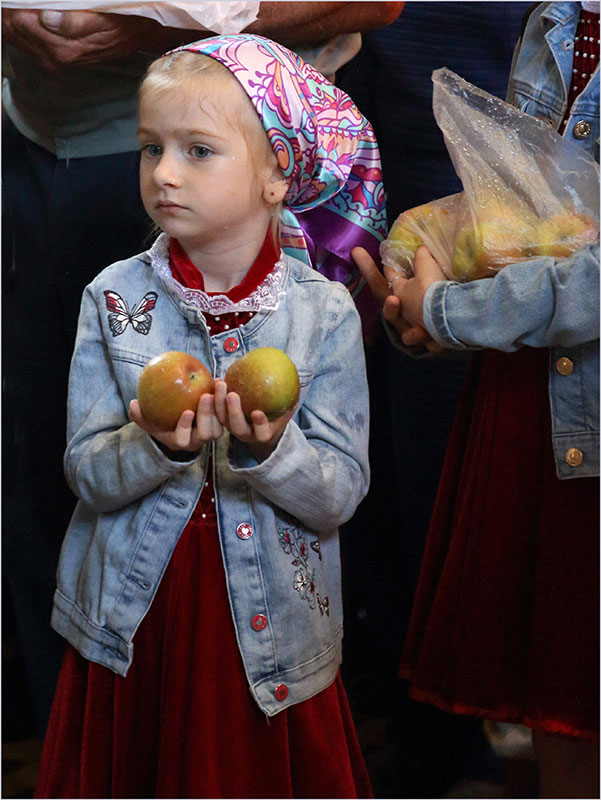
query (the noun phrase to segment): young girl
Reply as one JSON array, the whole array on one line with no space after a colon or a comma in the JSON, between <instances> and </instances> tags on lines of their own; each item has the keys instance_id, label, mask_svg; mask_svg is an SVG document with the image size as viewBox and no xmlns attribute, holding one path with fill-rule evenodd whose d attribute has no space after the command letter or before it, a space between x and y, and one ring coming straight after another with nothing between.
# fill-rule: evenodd
<instances>
[{"instance_id":1,"label":"young girl","mask_svg":"<svg viewBox=\"0 0 601 800\"><path fill-rule=\"evenodd\" d=\"M463 284L448 281L425 248L416 255L415 277L408 280L391 277L391 288L361 251L355 251L376 292L394 292L383 309L408 345L426 329L438 346L455 350L486 348L473 362L450 439L434 511L401 666L401 676L411 680L411 696L449 711L531 726L540 777L540 797L599 797L599 245L588 245L562 261L547 257L505 267L494 278ZM531 14L514 58L507 99L518 107L551 123L563 136L599 160L599 3L541 3Z\"/></svg>"},{"instance_id":2,"label":"young girl","mask_svg":"<svg viewBox=\"0 0 601 800\"><path fill-rule=\"evenodd\" d=\"M141 195L149 215L163 232L149 251L106 268L85 290L70 378L66 475L80 499L63 544L52 624L69 642L43 751L37 797L366 797L371 792L339 675L342 623L337 527L350 517L368 487L368 404L360 321L348 290L308 267L309 255L325 270L343 272L351 248L360 241L375 250L385 227L378 152L371 128L347 97L286 49L259 37L240 35L207 39L167 55L150 66L140 91ZM216 375L215 395L202 395L196 413L184 411L174 431L160 430L146 421L135 398L138 376L148 359L166 350L182 350L198 356ZM284 349L297 366L302 389L296 410L272 423L258 409L246 423L238 399L220 379L235 360L261 345ZM278 219L284 250L273 242Z\"/></svg>"}]
</instances>

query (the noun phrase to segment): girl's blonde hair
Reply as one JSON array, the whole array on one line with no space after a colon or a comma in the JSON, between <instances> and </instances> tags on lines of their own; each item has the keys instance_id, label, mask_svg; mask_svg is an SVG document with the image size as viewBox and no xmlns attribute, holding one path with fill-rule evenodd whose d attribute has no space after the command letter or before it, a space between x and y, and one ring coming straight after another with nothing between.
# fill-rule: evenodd
<instances>
[{"instance_id":1,"label":"girl's blonde hair","mask_svg":"<svg viewBox=\"0 0 601 800\"><path fill-rule=\"evenodd\" d=\"M140 86L138 96L151 99L166 91L179 90L199 90L199 100L202 96L202 89L206 88L222 93L225 98L231 96L232 92L237 92L241 102L234 104L230 114L228 105L224 103L225 117L231 126L240 131L246 142L252 167L257 179L264 180L279 180L284 179L268 137L260 119L250 99L240 84L228 69L216 59L203 54L185 50L176 52L158 59L149 66ZM279 221L282 202L272 206L272 220L271 229L275 247L279 247Z\"/></svg>"}]
</instances>

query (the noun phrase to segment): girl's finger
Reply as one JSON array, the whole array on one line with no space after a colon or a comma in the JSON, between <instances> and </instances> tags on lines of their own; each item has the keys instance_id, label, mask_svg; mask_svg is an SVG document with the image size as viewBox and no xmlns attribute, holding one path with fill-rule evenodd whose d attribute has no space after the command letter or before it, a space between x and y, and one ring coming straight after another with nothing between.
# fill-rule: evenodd
<instances>
[{"instance_id":1,"label":"girl's finger","mask_svg":"<svg viewBox=\"0 0 601 800\"><path fill-rule=\"evenodd\" d=\"M437 262L425 246L420 246L415 253L414 266L414 274L422 280L426 280L432 282L447 279Z\"/></svg>"},{"instance_id":2,"label":"girl's finger","mask_svg":"<svg viewBox=\"0 0 601 800\"><path fill-rule=\"evenodd\" d=\"M227 391L227 387L224 381L220 379L217 379L214 384L214 407L217 418L221 425L227 425L228 419L228 414L226 401Z\"/></svg>"},{"instance_id":3,"label":"girl's finger","mask_svg":"<svg viewBox=\"0 0 601 800\"><path fill-rule=\"evenodd\" d=\"M258 442L267 442L272 438L273 434L272 426L264 412L259 410L254 410L251 415L254 435Z\"/></svg>"},{"instance_id":4,"label":"girl's finger","mask_svg":"<svg viewBox=\"0 0 601 800\"><path fill-rule=\"evenodd\" d=\"M208 393L202 395L199 401L196 416L196 429L194 433L194 437L199 444L219 438L222 432L222 427L215 414L214 401L214 396Z\"/></svg>"},{"instance_id":5,"label":"girl's finger","mask_svg":"<svg viewBox=\"0 0 601 800\"><path fill-rule=\"evenodd\" d=\"M195 414L192 410L187 410L182 413L173 434L174 445L173 449L186 449L190 444L192 426L195 419Z\"/></svg>"},{"instance_id":6,"label":"girl's finger","mask_svg":"<svg viewBox=\"0 0 601 800\"><path fill-rule=\"evenodd\" d=\"M430 339L425 345L429 352L435 355L439 355L444 353L444 349L442 345L440 345L436 340Z\"/></svg>"},{"instance_id":7,"label":"girl's finger","mask_svg":"<svg viewBox=\"0 0 601 800\"><path fill-rule=\"evenodd\" d=\"M408 276L394 268L385 266L383 269L386 280L387 280L390 292L395 292L399 288L408 280Z\"/></svg>"},{"instance_id":8,"label":"girl's finger","mask_svg":"<svg viewBox=\"0 0 601 800\"><path fill-rule=\"evenodd\" d=\"M422 326L414 326L403 332L401 336L403 343L408 346L416 346L420 345L428 347L430 350L429 343L433 341L428 332Z\"/></svg>"},{"instance_id":9,"label":"girl's finger","mask_svg":"<svg viewBox=\"0 0 601 800\"><path fill-rule=\"evenodd\" d=\"M252 430L247 421L242 410L239 396L236 392L231 392L226 395L226 400L228 423L228 427L232 434L241 439L247 438L252 435Z\"/></svg>"},{"instance_id":10,"label":"girl's finger","mask_svg":"<svg viewBox=\"0 0 601 800\"><path fill-rule=\"evenodd\" d=\"M401 308L399 299L394 295L390 295L386 300L383 307L383 314L384 318L396 327L400 325L402 321Z\"/></svg>"},{"instance_id":11,"label":"girl's finger","mask_svg":"<svg viewBox=\"0 0 601 800\"><path fill-rule=\"evenodd\" d=\"M143 430L150 435L154 436L159 433L165 433L165 431L160 431L156 426L152 424L144 417L138 399L134 399L130 401L129 410L129 417L131 421L135 423Z\"/></svg>"},{"instance_id":12,"label":"girl's finger","mask_svg":"<svg viewBox=\"0 0 601 800\"><path fill-rule=\"evenodd\" d=\"M373 295L380 304L383 304L389 292L388 281L380 271L370 254L363 247L355 247L351 252L352 257L360 272L367 283Z\"/></svg>"},{"instance_id":13,"label":"girl's finger","mask_svg":"<svg viewBox=\"0 0 601 800\"><path fill-rule=\"evenodd\" d=\"M136 423L141 426L143 426L144 420L140 407L138 399L132 399L129 405L129 416L130 420Z\"/></svg>"}]
</instances>

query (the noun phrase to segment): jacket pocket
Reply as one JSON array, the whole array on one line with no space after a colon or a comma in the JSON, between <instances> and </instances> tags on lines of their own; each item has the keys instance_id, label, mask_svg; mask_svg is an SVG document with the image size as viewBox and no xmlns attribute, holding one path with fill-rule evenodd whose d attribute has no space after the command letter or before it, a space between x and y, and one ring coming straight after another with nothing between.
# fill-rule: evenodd
<instances>
[{"instance_id":1,"label":"jacket pocket","mask_svg":"<svg viewBox=\"0 0 601 800\"><path fill-rule=\"evenodd\" d=\"M116 381L125 404L128 406L130 400L137 396L137 386L138 380L143 368L152 356L147 354L109 345L109 354Z\"/></svg>"}]
</instances>

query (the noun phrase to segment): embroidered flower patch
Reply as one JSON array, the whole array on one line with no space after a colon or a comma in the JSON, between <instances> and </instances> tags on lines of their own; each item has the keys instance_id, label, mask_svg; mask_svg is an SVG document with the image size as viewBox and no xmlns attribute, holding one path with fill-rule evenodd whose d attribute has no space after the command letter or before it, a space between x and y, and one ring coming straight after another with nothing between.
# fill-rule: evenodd
<instances>
[{"instance_id":1,"label":"embroidered flower patch","mask_svg":"<svg viewBox=\"0 0 601 800\"><path fill-rule=\"evenodd\" d=\"M297 568L294 575L293 586L301 599L306 600L311 609L319 608L321 614L329 615L329 600L327 596L323 598L316 592L315 577L315 570L309 562L309 548L303 535L294 524L286 527L277 522L276 523L280 544L285 553L293 556L292 565ZM316 540L311 542L310 547L321 557L319 542Z\"/></svg>"}]
</instances>

